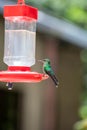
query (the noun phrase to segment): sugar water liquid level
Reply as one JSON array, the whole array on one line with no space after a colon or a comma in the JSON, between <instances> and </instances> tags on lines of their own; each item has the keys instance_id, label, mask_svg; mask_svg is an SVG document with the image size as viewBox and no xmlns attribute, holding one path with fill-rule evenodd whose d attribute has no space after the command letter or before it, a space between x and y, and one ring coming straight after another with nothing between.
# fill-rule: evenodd
<instances>
[{"instance_id":1,"label":"sugar water liquid level","mask_svg":"<svg viewBox=\"0 0 87 130\"><path fill-rule=\"evenodd\" d=\"M4 62L9 66L33 66L31 65L35 64L35 34L37 33L33 32L24 30L6 30L5 33L5 43L4 58Z\"/></svg>"}]
</instances>

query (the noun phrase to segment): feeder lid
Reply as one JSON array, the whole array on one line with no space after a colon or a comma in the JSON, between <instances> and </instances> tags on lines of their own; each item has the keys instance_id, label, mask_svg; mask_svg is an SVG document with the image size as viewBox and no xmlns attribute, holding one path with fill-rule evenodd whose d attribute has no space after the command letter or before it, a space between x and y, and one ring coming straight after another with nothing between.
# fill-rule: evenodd
<instances>
[{"instance_id":1,"label":"feeder lid","mask_svg":"<svg viewBox=\"0 0 87 130\"><path fill-rule=\"evenodd\" d=\"M10 5L4 6L4 17L11 17L22 16L29 17L29 18L37 20L38 16L38 9L31 6L29 6L25 4L15 4L17 5L12 5L8 6Z\"/></svg>"}]
</instances>

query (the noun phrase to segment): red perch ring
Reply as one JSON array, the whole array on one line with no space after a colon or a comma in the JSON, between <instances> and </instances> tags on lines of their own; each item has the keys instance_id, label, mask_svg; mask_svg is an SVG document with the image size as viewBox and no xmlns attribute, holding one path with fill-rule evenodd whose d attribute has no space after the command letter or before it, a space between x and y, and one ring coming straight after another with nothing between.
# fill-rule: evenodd
<instances>
[{"instance_id":1,"label":"red perch ring","mask_svg":"<svg viewBox=\"0 0 87 130\"><path fill-rule=\"evenodd\" d=\"M32 83L39 82L48 78L49 76L45 74L43 74L36 72L31 72L29 67L24 67L26 68L22 67L15 67L17 68L13 67L8 67L8 70L6 71L0 71L0 81L5 82L21 82Z\"/></svg>"}]
</instances>

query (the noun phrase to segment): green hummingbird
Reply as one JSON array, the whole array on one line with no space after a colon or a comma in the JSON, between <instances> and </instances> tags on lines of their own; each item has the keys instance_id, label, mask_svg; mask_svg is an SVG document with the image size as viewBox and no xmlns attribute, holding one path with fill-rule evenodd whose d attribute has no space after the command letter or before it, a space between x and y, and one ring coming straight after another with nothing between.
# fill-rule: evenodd
<instances>
[{"instance_id":1,"label":"green hummingbird","mask_svg":"<svg viewBox=\"0 0 87 130\"><path fill-rule=\"evenodd\" d=\"M57 88L59 84L58 80L55 75L53 69L52 71L51 63L49 59L45 59L41 60L38 60L43 63L43 70L46 74L50 76L54 83L55 83L55 84Z\"/></svg>"}]
</instances>

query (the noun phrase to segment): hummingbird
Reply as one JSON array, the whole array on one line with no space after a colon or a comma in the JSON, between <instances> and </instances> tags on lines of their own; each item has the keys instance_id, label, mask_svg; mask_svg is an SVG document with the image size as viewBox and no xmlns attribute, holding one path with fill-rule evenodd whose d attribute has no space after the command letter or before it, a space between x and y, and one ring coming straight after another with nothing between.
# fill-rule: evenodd
<instances>
[{"instance_id":1,"label":"hummingbird","mask_svg":"<svg viewBox=\"0 0 87 130\"><path fill-rule=\"evenodd\" d=\"M51 66L51 63L49 59L44 59L42 60L37 60L43 63L43 72L44 72L51 77L51 78L56 86L57 88L59 84L58 79L57 79Z\"/></svg>"}]
</instances>

